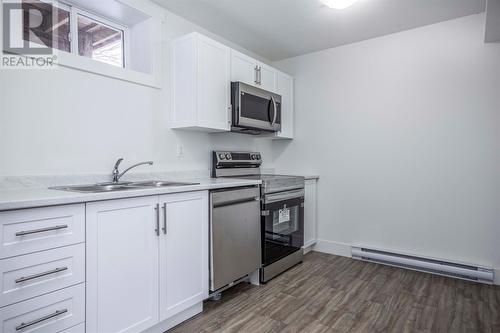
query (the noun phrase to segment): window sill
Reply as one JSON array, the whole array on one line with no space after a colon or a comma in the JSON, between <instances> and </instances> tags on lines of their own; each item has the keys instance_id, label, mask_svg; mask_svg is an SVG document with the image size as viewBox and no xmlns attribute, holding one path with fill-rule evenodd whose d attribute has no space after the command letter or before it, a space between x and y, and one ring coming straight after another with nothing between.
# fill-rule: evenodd
<instances>
[{"instance_id":1,"label":"window sill","mask_svg":"<svg viewBox=\"0 0 500 333\"><path fill-rule=\"evenodd\" d=\"M158 74L154 75L144 73L99 62L99 61L65 52L57 52L57 62L59 66L70 68L87 72L107 77L129 82L157 89L161 89L161 81Z\"/></svg>"}]
</instances>

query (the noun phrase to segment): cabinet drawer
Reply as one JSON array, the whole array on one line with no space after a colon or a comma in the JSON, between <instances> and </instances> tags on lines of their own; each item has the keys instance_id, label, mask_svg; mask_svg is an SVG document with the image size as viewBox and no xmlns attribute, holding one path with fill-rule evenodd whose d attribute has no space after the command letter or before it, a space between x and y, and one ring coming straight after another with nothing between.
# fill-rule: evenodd
<instances>
[{"instance_id":1,"label":"cabinet drawer","mask_svg":"<svg viewBox=\"0 0 500 333\"><path fill-rule=\"evenodd\" d=\"M0 320L1 322L0 333L26 332L35 333L50 333L59 332L72 327L85 321L85 288L83 283L78 285L71 287L12 305L0 309Z\"/></svg>"},{"instance_id":2,"label":"cabinet drawer","mask_svg":"<svg viewBox=\"0 0 500 333\"><path fill-rule=\"evenodd\" d=\"M58 206L12 211L0 212L0 259L49 249L84 242L85 218L84 212L85 212L84 204L78 204L76 205Z\"/></svg>"},{"instance_id":3,"label":"cabinet drawer","mask_svg":"<svg viewBox=\"0 0 500 333\"><path fill-rule=\"evenodd\" d=\"M85 333L85 323L80 323L82 324L77 325L59 332L57 333Z\"/></svg>"},{"instance_id":4,"label":"cabinet drawer","mask_svg":"<svg viewBox=\"0 0 500 333\"><path fill-rule=\"evenodd\" d=\"M85 279L85 243L75 245L7 259L0 260L0 274L1 280L0 307L4 306L83 282Z\"/></svg>"}]
</instances>

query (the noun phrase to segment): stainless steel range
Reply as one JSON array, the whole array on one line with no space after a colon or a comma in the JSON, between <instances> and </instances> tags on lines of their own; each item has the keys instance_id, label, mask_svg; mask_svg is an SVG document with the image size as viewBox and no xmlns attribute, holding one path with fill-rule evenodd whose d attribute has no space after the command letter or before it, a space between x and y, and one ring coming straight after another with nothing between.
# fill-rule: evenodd
<instances>
[{"instance_id":1,"label":"stainless steel range","mask_svg":"<svg viewBox=\"0 0 500 333\"><path fill-rule=\"evenodd\" d=\"M293 266L301 262L303 258L302 248L303 244L304 216L304 178L297 176L262 174L261 169L262 159L259 152L239 152L213 151L212 177L229 177L249 179L262 179L261 194L261 227L262 267L260 271L260 282L266 282Z\"/></svg>"}]
</instances>

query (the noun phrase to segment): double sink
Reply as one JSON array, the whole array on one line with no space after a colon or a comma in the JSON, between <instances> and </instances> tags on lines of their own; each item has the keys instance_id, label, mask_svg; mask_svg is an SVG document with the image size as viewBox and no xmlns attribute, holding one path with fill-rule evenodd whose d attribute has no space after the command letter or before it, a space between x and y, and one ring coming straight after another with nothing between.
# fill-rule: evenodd
<instances>
[{"instance_id":1,"label":"double sink","mask_svg":"<svg viewBox=\"0 0 500 333\"><path fill-rule=\"evenodd\" d=\"M50 189L60 190L73 192L86 193L98 193L131 190L145 189L156 188L171 187L180 186L199 185L199 183L182 182L162 181L140 181L138 182L129 182L107 183L102 183L86 185L62 186L50 187Z\"/></svg>"}]
</instances>

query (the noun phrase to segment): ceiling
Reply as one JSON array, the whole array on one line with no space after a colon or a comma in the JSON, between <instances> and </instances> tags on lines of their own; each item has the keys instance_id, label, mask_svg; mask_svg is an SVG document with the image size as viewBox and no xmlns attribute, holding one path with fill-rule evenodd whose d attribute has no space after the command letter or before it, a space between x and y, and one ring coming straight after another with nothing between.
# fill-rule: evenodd
<instances>
[{"instance_id":1,"label":"ceiling","mask_svg":"<svg viewBox=\"0 0 500 333\"><path fill-rule=\"evenodd\" d=\"M196 24L270 60L274 61L401 31L485 11L486 0L360 0L351 7L343 10L333 10L319 3L319 0L152 0L170 11L188 19Z\"/></svg>"}]
</instances>

